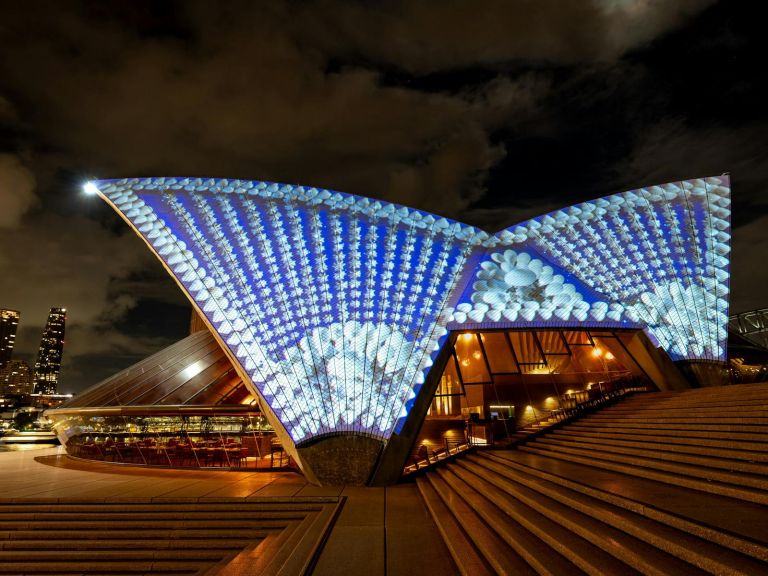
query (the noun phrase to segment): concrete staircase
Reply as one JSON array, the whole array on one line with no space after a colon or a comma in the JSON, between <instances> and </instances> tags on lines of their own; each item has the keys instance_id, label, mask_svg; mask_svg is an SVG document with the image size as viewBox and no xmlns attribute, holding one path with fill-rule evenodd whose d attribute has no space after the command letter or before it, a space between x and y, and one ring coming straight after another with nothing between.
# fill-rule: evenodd
<instances>
[{"instance_id":1,"label":"concrete staircase","mask_svg":"<svg viewBox=\"0 0 768 576\"><path fill-rule=\"evenodd\" d=\"M768 384L637 395L553 431L515 450L486 451L467 456L418 478L416 483L460 571L465 574L749 574L768 574Z\"/></svg>"},{"instance_id":2,"label":"concrete staircase","mask_svg":"<svg viewBox=\"0 0 768 576\"><path fill-rule=\"evenodd\" d=\"M227 499L203 500L192 499L32 500L0 501L0 574L48 575L121 574L303 574L311 570L313 560L335 517L339 503L338 498L268 499L261 500Z\"/></svg>"}]
</instances>

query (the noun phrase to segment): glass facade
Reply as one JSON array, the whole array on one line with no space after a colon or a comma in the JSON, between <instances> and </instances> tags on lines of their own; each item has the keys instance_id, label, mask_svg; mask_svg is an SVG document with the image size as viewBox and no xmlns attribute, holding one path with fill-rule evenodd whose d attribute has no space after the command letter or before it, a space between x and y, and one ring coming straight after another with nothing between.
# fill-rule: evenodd
<instances>
[{"instance_id":1,"label":"glass facade","mask_svg":"<svg viewBox=\"0 0 768 576\"><path fill-rule=\"evenodd\" d=\"M465 443L484 444L504 439L530 424L564 412L603 395L626 389L652 385L629 350L629 344L637 330L552 330L464 332L458 335L439 383L415 450L414 458L427 446L437 451L449 449L447 438L454 442L458 439Z\"/></svg>"},{"instance_id":2,"label":"glass facade","mask_svg":"<svg viewBox=\"0 0 768 576\"><path fill-rule=\"evenodd\" d=\"M224 352L208 330L201 330L97 384L56 409L47 412L54 422L54 429L69 455L81 458L140 465L184 467L233 467L267 468L288 466L290 460L256 400L242 381Z\"/></svg>"},{"instance_id":3,"label":"glass facade","mask_svg":"<svg viewBox=\"0 0 768 576\"><path fill-rule=\"evenodd\" d=\"M70 455L84 459L154 466L204 468L248 468L259 469L289 466L289 459L267 421L260 412L226 410L221 407L217 409L180 412L132 409L129 414L91 412L59 413L55 420L54 429Z\"/></svg>"}]
</instances>

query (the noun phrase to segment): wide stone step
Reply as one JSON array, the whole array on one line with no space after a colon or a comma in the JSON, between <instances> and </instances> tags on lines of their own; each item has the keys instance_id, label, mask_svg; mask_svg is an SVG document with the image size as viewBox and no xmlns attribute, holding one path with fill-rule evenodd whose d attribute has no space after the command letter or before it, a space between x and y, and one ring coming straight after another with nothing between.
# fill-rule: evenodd
<instances>
[{"instance_id":1,"label":"wide stone step","mask_svg":"<svg viewBox=\"0 0 768 576\"><path fill-rule=\"evenodd\" d=\"M9 501L0 499L0 513L19 511L26 513L48 512L63 513L113 513L124 514L143 513L155 513L165 516L174 513L192 514L210 512L220 513L234 511L249 512L255 514L292 511L304 512L309 511L321 511L322 505L313 503L305 504L301 503L261 502L233 502L229 501L206 503L197 501L177 503L150 502L137 504L132 501L128 503L107 502L85 503L62 503L39 500L25 499L21 501Z\"/></svg>"},{"instance_id":2,"label":"wide stone step","mask_svg":"<svg viewBox=\"0 0 768 576\"><path fill-rule=\"evenodd\" d=\"M609 451L596 448L583 448L561 445L555 445L537 442L532 447L543 450L561 453L567 453L579 456L584 456L651 469L744 487L763 490L768 498L768 478L763 474L759 474L721 470L699 464L694 465L683 462L681 457L676 460L665 459L658 457L652 449L643 454L629 455L623 455L613 450ZM522 448L527 450L531 446Z\"/></svg>"},{"instance_id":3,"label":"wide stone step","mask_svg":"<svg viewBox=\"0 0 768 576\"><path fill-rule=\"evenodd\" d=\"M102 561L80 562L73 566L65 566L54 560L49 562L14 562L0 563L0 574L26 575L41 574L49 574L60 576L91 574L117 575L138 574L200 574L213 567L215 563L164 561L110 562Z\"/></svg>"},{"instance_id":4,"label":"wide stone step","mask_svg":"<svg viewBox=\"0 0 768 576\"><path fill-rule=\"evenodd\" d=\"M728 453L722 450L719 455L705 449L701 449L700 455L693 455L682 450L667 450L665 445L653 443L642 444L638 443L634 446L627 446L613 443L609 441L577 439L562 435L539 438L536 445L562 446L602 452L638 456L643 457L651 454L654 460L665 460L720 469L730 471L735 471L766 476L768 472L768 465L729 458L723 455Z\"/></svg>"},{"instance_id":5,"label":"wide stone step","mask_svg":"<svg viewBox=\"0 0 768 576\"><path fill-rule=\"evenodd\" d=\"M621 404L632 405L659 404L678 404L697 405L720 401L732 401L743 397L747 401L758 401L768 399L768 390L742 390L725 387L719 391L713 390L697 394L692 390L663 393L653 393L636 395L625 399Z\"/></svg>"},{"instance_id":6,"label":"wide stone step","mask_svg":"<svg viewBox=\"0 0 768 576\"><path fill-rule=\"evenodd\" d=\"M637 428L658 432L663 431L672 433L676 431L712 433L745 434L744 438L751 440L763 440L768 439L768 427L745 424L678 424L672 423L658 424L650 426L646 423L629 422L622 419L603 421L585 419L585 420L572 423L568 426L594 428L599 427L604 429Z\"/></svg>"},{"instance_id":7,"label":"wide stone step","mask_svg":"<svg viewBox=\"0 0 768 576\"><path fill-rule=\"evenodd\" d=\"M660 413L690 415L710 415L720 413L732 415L738 413L754 414L758 417L764 417L768 406L768 402L764 399L759 400L753 400L749 403L737 402L724 400L715 402L696 404L685 403L675 404L650 403L642 405L626 404L619 404L603 409L600 413L609 414L656 414Z\"/></svg>"},{"instance_id":8,"label":"wide stone step","mask_svg":"<svg viewBox=\"0 0 768 576\"><path fill-rule=\"evenodd\" d=\"M552 483L597 500L611 504L763 561L768 561L768 524L764 523L765 506L663 483L648 479L593 467L589 465L565 461L518 451L499 451L479 452L470 459L486 467L486 461L520 472L524 478L537 479L545 484Z\"/></svg>"},{"instance_id":9,"label":"wide stone step","mask_svg":"<svg viewBox=\"0 0 768 576\"><path fill-rule=\"evenodd\" d=\"M628 398L618 403L606 407L605 410L621 410L627 408L650 408L672 406L683 408L692 407L709 407L714 405L733 406L751 406L768 405L768 393L763 393L759 394L753 394L748 397L742 397L736 394L732 394L724 397L694 399L683 397L671 397L655 399L647 398Z\"/></svg>"},{"instance_id":10,"label":"wide stone step","mask_svg":"<svg viewBox=\"0 0 768 576\"><path fill-rule=\"evenodd\" d=\"M691 407L674 409L657 407L641 409L625 407L602 411L599 416L624 417L640 417L647 418L681 416L688 418L737 417L754 418L763 418L768 417L768 409L764 409L740 405L731 407ZM586 418L593 418L599 415L594 414Z\"/></svg>"},{"instance_id":11,"label":"wide stone step","mask_svg":"<svg viewBox=\"0 0 768 576\"><path fill-rule=\"evenodd\" d=\"M733 395L737 390L739 395L762 394L768 394L768 385L762 383L754 383L715 387L694 388L678 391L654 392L639 394L632 397L632 401L643 399L671 397L703 398L708 397Z\"/></svg>"},{"instance_id":12,"label":"wide stone step","mask_svg":"<svg viewBox=\"0 0 768 576\"><path fill-rule=\"evenodd\" d=\"M532 446L523 446L519 450L559 459L582 463L631 475L635 475L663 482L745 500L761 504L768 504L768 492L754 488L746 487L725 482L707 480L703 480L696 476L692 476L678 471L672 472L619 462L619 456L614 456L607 460L596 457L590 453L586 455L569 453L560 450L556 451L536 448Z\"/></svg>"},{"instance_id":13,"label":"wide stone step","mask_svg":"<svg viewBox=\"0 0 768 576\"><path fill-rule=\"evenodd\" d=\"M91 550L135 550L192 549L225 550L240 549L259 540L250 534L248 538L234 539L225 538L172 540L134 539L66 539L65 548L72 550L84 549ZM50 545L50 540L14 538L7 540L0 540L0 550L42 550Z\"/></svg>"},{"instance_id":14,"label":"wide stone step","mask_svg":"<svg viewBox=\"0 0 768 576\"><path fill-rule=\"evenodd\" d=\"M683 410L691 408L696 409L701 408L706 409L720 407L744 407L750 409L768 409L768 394L748 399L737 398L733 396L725 398L707 400L698 402L687 401L664 400L641 402L632 399L628 399L617 404L609 406L602 410L607 411L614 412L626 410L643 410L666 409Z\"/></svg>"},{"instance_id":15,"label":"wide stone step","mask_svg":"<svg viewBox=\"0 0 768 576\"><path fill-rule=\"evenodd\" d=\"M193 529L180 529L148 530L142 529L139 534L136 530L115 529L94 531L95 530L54 530L48 529L28 530L24 529L0 531L0 541L24 540L57 541L62 540L68 547L71 540L95 543L102 539L124 539L128 540L140 537L146 539L159 541L163 539L168 540L170 547L176 539L183 542L195 542L213 539L263 538L271 534L275 534L282 530L283 526L270 527L245 530L241 529L233 529L211 530L204 527Z\"/></svg>"},{"instance_id":16,"label":"wide stone step","mask_svg":"<svg viewBox=\"0 0 768 576\"><path fill-rule=\"evenodd\" d=\"M429 480L423 477L418 477L416 483L421 495L433 519L461 574L465 576L476 575L480 576L491 575L495 573L468 537L458 520L448 508Z\"/></svg>"},{"instance_id":17,"label":"wide stone step","mask_svg":"<svg viewBox=\"0 0 768 576\"><path fill-rule=\"evenodd\" d=\"M42 512L22 513L17 510L12 512L0 512L0 523L15 520L63 522L72 522L87 521L91 522L130 523L157 522L155 521L196 523L213 521L220 522L224 516L226 521L245 520L277 520L290 521L302 519L306 514L298 511L254 512L250 511L200 512L172 512L165 514L161 511L151 513L147 512L132 513L128 512L123 513L91 511L83 513Z\"/></svg>"},{"instance_id":18,"label":"wide stone step","mask_svg":"<svg viewBox=\"0 0 768 576\"><path fill-rule=\"evenodd\" d=\"M631 445L646 446L651 443L667 446L663 449L673 450L673 447L692 453L711 453L709 452L698 452L698 450L714 450L723 455L728 454L732 458L738 458L750 461L768 462L768 443L752 442L741 440L702 438L695 436L674 437L667 435L656 434L651 431L643 430L643 434L629 431L617 432L600 429L593 431L571 427L566 427L561 429L553 430L552 434L558 437L566 437L606 441L610 440L618 445Z\"/></svg>"},{"instance_id":19,"label":"wide stone step","mask_svg":"<svg viewBox=\"0 0 768 576\"><path fill-rule=\"evenodd\" d=\"M213 549L169 549L165 550L149 549L136 549L134 550L99 550L97 555L98 561L113 562L174 561L195 561L202 560L218 562L229 552ZM85 550L72 550L63 548L55 550L37 550L34 554L34 562L56 561L64 563L87 562L94 560L94 552ZM30 560L30 553L26 550L8 550L2 549L0 553L0 564L11 562L21 562Z\"/></svg>"},{"instance_id":20,"label":"wide stone step","mask_svg":"<svg viewBox=\"0 0 768 576\"><path fill-rule=\"evenodd\" d=\"M752 574L765 567L763 562L663 523L648 518L633 511L600 500L549 481L534 477L509 467L505 463L477 457L461 464L513 496L524 501L539 511L629 563L645 573L661 567L672 573L684 573L691 570L691 566L680 563L679 558L703 570L724 573Z\"/></svg>"},{"instance_id":21,"label":"wide stone step","mask_svg":"<svg viewBox=\"0 0 768 576\"><path fill-rule=\"evenodd\" d=\"M487 524L539 574L558 575L594 573L594 556L589 555L600 551L585 542L583 547L590 550L579 549L578 543L573 546L581 553L575 562L571 562L558 552L567 552L564 543L574 538L573 534L568 533L520 502L499 500L500 494L487 491L489 487L493 490L492 484L483 486L481 482L472 482L480 489L477 490L467 483L463 472L451 466L448 470L440 469L435 471ZM622 570L626 572L626 566L604 572L608 574L622 574ZM557 543L559 537L564 544L555 547L548 545Z\"/></svg>"},{"instance_id":22,"label":"wide stone step","mask_svg":"<svg viewBox=\"0 0 768 576\"><path fill-rule=\"evenodd\" d=\"M616 416L608 414L595 414L583 419L583 421L590 422L639 422L651 424L693 424L702 426L715 425L739 425L762 426L768 431L768 417L751 417L740 414L728 415L696 416L692 416L671 414L664 416L645 417L641 416Z\"/></svg>"},{"instance_id":23,"label":"wide stone step","mask_svg":"<svg viewBox=\"0 0 768 576\"><path fill-rule=\"evenodd\" d=\"M10 521L0 521L0 531L18 529L37 530L47 530L52 528L62 530L96 530L107 531L123 529L127 527L133 527L137 529L193 529L197 528L209 530L213 528L235 530L233 529L248 530L266 528L282 528L288 525L289 520L261 520L257 519L249 520L207 520L203 525L198 522L181 520L171 521L154 520L150 521L134 521L126 519L117 526L113 520L68 521L64 519L53 521L49 520L43 521L33 521L21 519Z\"/></svg>"},{"instance_id":24,"label":"wide stone step","mask_svg":"<svg viewBox=\"0 0 768 576\"><path fill-rule=\"evenodd\" d=\"M434 473L426 475L428 480L445 505L459 522L476 549L482 554L483 558L497 574L519 574L533 575L537 572L520 556L491 528L482 519L441 477Z\"/></svg>"},{"instance_id":25,"label":"wide stone step","mask_svg":"<svg viewBox=\"0 0 768 576\"><path fill-rule=\"evenodd\" d=\"M648 412L665 411L671 413L708 412L719 410L726 412L742 411L751 412L758 412L765 411L768 407L768 397L759 397L761 398L741 399L727 398L710 400L705 402L693 402L680 400L639 403L623 402L604 408L603 411L607 413L641 412Z\"/></svg>"}]
</instances>

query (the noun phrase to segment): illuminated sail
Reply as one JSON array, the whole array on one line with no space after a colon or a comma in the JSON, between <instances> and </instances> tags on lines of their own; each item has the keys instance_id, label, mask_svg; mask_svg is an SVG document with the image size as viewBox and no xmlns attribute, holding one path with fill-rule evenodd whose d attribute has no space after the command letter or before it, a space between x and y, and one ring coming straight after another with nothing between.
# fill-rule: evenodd
<instances>
[{"instance_id":1,"label":"illuminated sail","mask_svg":"<svg viewBox=\"0 0 768 576\"><path fill-rule=\"evenodd\" d=\"M727 335L730 235L730 190L727 175L638 189L565 208L506 229L485 243L489 246L465 287L447 313L452 328L531 326L605 325L642 327L673 359L724 361Z\"/></svg>"},{"instance_id":2,"label":"illuminated sail","mask_svg":"<svg viewBox=\"0 0 768 576\"><path fill-rule=\"evenodd\" d=\"M96 182L99 190L126 217L160 257L231 352L295 443L331 433L354 432L387 439L401 416L407 415L407 403L414 398L447 332L440 320L444 304L454 288L468 254L490 236L478 229L412 209L360 197L313 188L246 181L161 178Z\"/></svg>"}]
</instances>

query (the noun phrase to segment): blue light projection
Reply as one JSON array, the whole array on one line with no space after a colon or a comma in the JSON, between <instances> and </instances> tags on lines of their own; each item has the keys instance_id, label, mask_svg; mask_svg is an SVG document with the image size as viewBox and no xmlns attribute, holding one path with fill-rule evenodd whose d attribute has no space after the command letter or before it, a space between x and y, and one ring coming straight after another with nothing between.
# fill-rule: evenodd
<instances>
[{"instance_id":1,"label":"blue light projection","mask_svg":"<svg viewBox=\"0 0 768 576\"><path fill-rule=\"evenodd\" d=\"M587 325L642 328L675 359L724 360L729 286L730 190L727 176L645 188L586 202L524 222L491 236L475 228L410 208L317 188L237 180L162 178L99 181L94 185L150 245L210 323L296 445L329 433L358 432L385 440L400 428L449 329Z\"/></svg>"},{"instance_id":2,"label":"blue light projection","mask_svg":"<svg viewBox=\"0 0 768 576\"><path fill-rule=\"evenodd\" d=\"M490 237L487 233L459 223L411 209L356 196L312 188L247 181L161 178L96 182L100 192L130 221L165 263L220 336L296 444L328 433L359 432L386 440L410 405L447 334L441 313L472 250Z\"/></svg>"},{"instance_id":3,"label":"blue light projection","mask_svg":"<svg viewBox=\"0 0 768 576\"><path fill-rule=\"evenodd\" d=\"M666 184L622 193L577 205L536 218L504 230L484 244L487 248L465 289L445 312L450 328L581 325L640 326L675 359L724 361L727 335L730 235L730 192L728 176Z\"/></svg>"}]
</instances>

